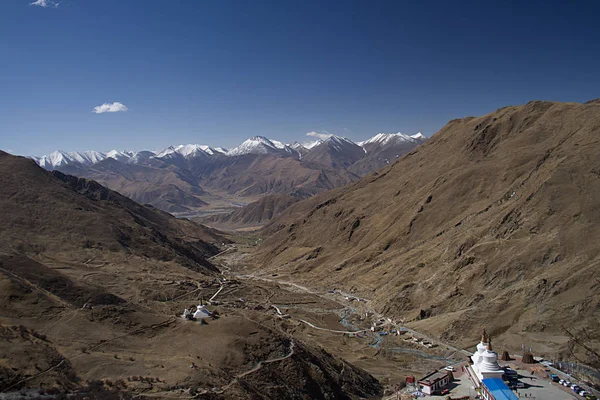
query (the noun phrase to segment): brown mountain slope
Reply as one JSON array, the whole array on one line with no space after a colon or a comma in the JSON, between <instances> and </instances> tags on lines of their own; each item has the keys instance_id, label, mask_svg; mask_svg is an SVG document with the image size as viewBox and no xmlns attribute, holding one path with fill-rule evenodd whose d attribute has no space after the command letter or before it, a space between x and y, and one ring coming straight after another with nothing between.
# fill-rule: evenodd
<instances>
[{"instance_id":1,"label":"brown mountain slope","mask_svg":"<svg viewBox=\"0 0 600 400\"><path fill-rule=\"evenodd\" d=\"M325 140L310 149L302 158L305 161L328 166L329 168L342 169L348 168L365 156L365 150L355 143L344 138L335 136L331 136Z\"/></svg>"},{"instance_id":2,"label":"brown mountain slope","mask_svg":"<svg viewBox=\"0 0 600 400\"><path fill-rule=\"evenodd\" d=\"M269 195L263 197L259 200L237 210L231 213L214 215L204 218L200 218L199 221L212 226L215 224L248 225L258 225L263 224L275 217L283 213L283 211L293 204L301 200L300 198L287 195Z\"/></svg>"},{"instance_id":3,"label":"brown mountain slope","mask_svg":"<svg viewBox=\"0 0 600 400\"><path fill-rule=\"evenodd\" d=\"M307 196L347 184L357 180L358 176L344 170L339 170L301 161L292 157L282 157L271 155L258 155L251 154L238 157L220 157L208 164L190 171L200 178L202 186L210 190L212 188L223 190L235 195L246 196L258 195L266 193L275 194L288 194L298 196Z\"/></svg>"},{"instance_id":4,"label":"brown mountain slope","mask_svg":"<svg viewBox=\"0 0 600 400\"><path fill-rule=\"evenodd\" d=\"M484 324L493 335L502 335L500 343L517 352L522 342L538 345L537 350L554 354L555 350L564 349L567 338L562 326L577 331L584 328L593 333L591 341L598 345L600 269L600 104L538 102L506 107L479 118L470 117L451 121L427 142L392 165L370 175L351 185L295 204L265 230L271 235L258 250L255 259L263 268L289 272L293 279L327 287L342 286L372 299L380 311L440 337L465 345L471 344Z\"/></svg>"},{"instance_id":5,"label":"brown mountain slope","mask_svg":"<svg viewBox=\"0 0 600 400\"><path fill-rule=\"evenodd\" d=\"M417 139L413 142L404 142L400 141L382 146L378 143L371 143L363 144L366 151L366 154L347 169L362 177L373 171L384 167L396 161L398 158L407 153L426 141L426 139L422 139Z\"/></svg>"},{"instance_id":6,"label":"brown mountain slope","mask_svg":"<svg viewBox=\"0 0 600 400\"><path fill-rule=\"evenodd\" d=\"M22 250L26 253L50 254L71 249L93 248L165 259L180 259L188 264L192 259L199 267L216 270L205 258L219 250L209 242L221 243L224 239L203 227L184 220L178 220L163 212L140 205L129 199L100 185L96 182L65 175L58 171L48 172L37 166L32 160L11 156L2 152L0 156L0 208L4 210L0 232L0 250Z\"/></svg>"},{"instance_id":7,"label":"brown mountain slope","mask_svg":"<svg viewBox=\"0 0 600 400\"><path fill-rule=\"evenodd\" d=\"M203 323L178 318L184 308L210 298L223 288L218 272L208 259L225 240L216 232L186 220L179 220L154 208L143 206L92 181L43 170L30 160L0 152L0 341L0 392L16 398L28 388L34 397L44 390L57 388L71 393L90 386L103 392L94 398L128 398L136 394L161 398L181 397L182 392L214 399L281 398L301 399L375 397L383 390L378 381L367 373L321 350L294 339L277 325L278 318L240 306L240 301L209 310L221 312ZM229 291L245 290L248 301L255 298L256 289L228 279Z\"/></svg>"},{"instance_id":8,"label":"brown mountain slope","mask_svg":"<svg viewBox=\"0 0 600 400\"><path fill-rule=\"evenodd\" d=\"M199 186L198 180L185 169L181 169L173 165L161 164L158 160L155 166L129 164L118 162L111 157L89 167L73 165L69 165L59 170L69 174L94 180L139 203L148 204L167 212L183 212L198 208L208 204L200 198L209 194Z\"/></svg>"}]
</instances>

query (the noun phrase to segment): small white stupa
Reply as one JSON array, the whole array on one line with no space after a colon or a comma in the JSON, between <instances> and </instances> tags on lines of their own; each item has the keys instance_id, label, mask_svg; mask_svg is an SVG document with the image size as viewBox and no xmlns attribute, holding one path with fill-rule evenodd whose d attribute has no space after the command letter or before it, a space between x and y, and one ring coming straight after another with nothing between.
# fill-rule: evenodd
<instances>
[{"instance_id":1,"label":"small white stupa","mask_svg":"<svg viewBox=\"0 0 600 400\"><path fill-rule=\"evenodd\" d=\"M483 354L486 350L487 348L487 334L485 328L484 328L482 332L481 342L478 344L476 350L471 357L472 361L473 361L473 365L477 365L483 361Z\"/></svg>"},{"instance_id":2,"label":"small white stupa","mask_svg":"<svg viewBox=\"0 0 600 400\"><path fill-rule=\"evenodd\" d=\"M182 318L187 319L191 314L190 310L187 308L186 307L182 315Z\"/></svg>"},{"instance_id":3,"label":"small white stupa","mask_svg":"<svg viewBox=\"0 0 600 400\"><path fill-rule=\"evenodd\" d=\"M196 310L194 313L193 317L196 319L200 319L208 317L212 316L211 315L210 311L207 310L205 305L201 304L199 305L198 305Z\"/></svg>"},{"instance_id":4,"label":"small white stupa","mask_svg":"<svg viewBox=\"0 0 600 400\"><path fill-rule=\"evenodd\" d=\"M501 378L505 371L498 365L498 355L492 348L492 343L491 338L488 334L487 336L484 328L481 342L477 345L477 349L471 358L473 362L472 369L480 380L487 378Z\"/></svg>"}]
</instances>

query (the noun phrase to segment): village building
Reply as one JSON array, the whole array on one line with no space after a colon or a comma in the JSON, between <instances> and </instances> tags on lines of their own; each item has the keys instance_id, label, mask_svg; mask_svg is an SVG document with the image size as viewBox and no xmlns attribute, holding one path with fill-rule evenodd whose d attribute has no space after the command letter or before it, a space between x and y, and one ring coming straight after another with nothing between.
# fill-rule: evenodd
<instances>
[{"instance_id":1,"label":"village building","mask_svg":"<svg viewBox=\"0 0 600 400\"><path fill-rule=\"evenodd\" d=\"M446 371L435 371L427 375L418 381L420 389L424 394L431 395L437 392L441 392L445 388L447 387L450 381L450 374Z\"/></svg>"}]
</instances>

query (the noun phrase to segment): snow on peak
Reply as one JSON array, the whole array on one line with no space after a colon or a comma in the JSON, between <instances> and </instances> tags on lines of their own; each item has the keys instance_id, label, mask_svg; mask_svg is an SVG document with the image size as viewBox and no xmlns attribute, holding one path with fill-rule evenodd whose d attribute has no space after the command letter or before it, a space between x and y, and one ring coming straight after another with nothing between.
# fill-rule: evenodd
<instances>
[{"instance_id":1,"label":"snow on peak","mask_svg":"<svg viewBox=\"0 0 600 400\"><path fill-rule=\"evenodd\" d=\"M200 145L199 148L209 155L213 155L217 153L222 153L221 148L213 148L209 146L205 145Z\"/></svg>"},{"instance_id":2,"label":"snow on peak","mask_svg":"<svg viewBox=\"0 0 600 400\"><path fill-rule=\"evenodd\" d=\"M162 158L173 154L176 153L176 150L174 146L169 146L169 147L161 151L156 154L155 158Z\"/></svg>"},{"instance_id":3,"label":"snow on peak","mask_svg":"<svg viewBox=\"0 0 600 400\"><path fill-rule=\"evenodd\" d=\"M58 150L50 154L34 159L42 168L55 168L64 166L75 163L87 165L94 164L106 158L106 155L102 153L94 151L76 152L66 152Z\"/></svg>"},{"instance_id":4,"label":"snow on peak","mask_svg":"<svg viewBox=\"0 0 600 400\"><path fill-rule=\"evenodd\" d=\"M171 158L180 156L186 158L201 156L208 156L214 154L214 150L208 146L204 145L192 144L188 144L184 145L170 146L169 147L159 152L155 156L155 158L164 158L166 157Z\"/></svg>"},{"instance_id":5,"label":"snow on peak","mask_svg":"<svg viewBox=\"0 0 600 400\"><path fill-rule=\"evenodd\" d=\"M355 147L358 145L351 140L344 137L336 136L337 135L332 135L324 141L329 147L339 152L344 151L344 149L348 149L350 145L350 147Z\"/></svg>"},{"instance_id":6,"label":"snow on peak","mask_svg":"<svg viewBox=\"0 0 600 400\"><path fill-rule=\"evenodd\" d=\"M68 153L58 150L48 155L45 155L39 158L38 163L41 167L48 168L53 168L66 165L72 163L74 160Z\"/></svg>"},{"instance_id":7,"label":"snow on peak","mask_svg":"<svg viewBox=\"0 0 600 400\"><path fill-rule=\"evenodd\" d=\"M285 149L289 146L279 141L271 139L269 139L271 143L273 143L274 146L279 149Z\"/></svg>"},{"instance_id":8,"label":"snow on peak","mask_svg":"<svg viewBox=\"0 0 600 400\"><path fill-rule=\"evenodd\" d=\"M117 161L124 162L128 162L133 155L133 152L125 151L111 150L106 154L106 158L111 158Z\"/></svg>"},{"instance_id":9,"label":"snow on peak","mask_svg":"<svg viewBox=\"0 0 600 400\"><path fill-rule=\"evenodd\" d=\"M276 152L280 150L275 143L268 139L264 137L260 136L255 136L248 139L238 146L228 151L227 154L229 156L236 156L248 154L266 154ZM283 145L280 141L279 143Z\"/></svg>"},{"instance_id":10,"label":"snow on peak","mask_svg":"<svg viewBox=\"0 0 600 400\"><path fill-rule=\"evenodd\" d=\"M81 154L84 158L89 164L94 164L103 160L107 157L106 154L92 150L89 150L82 153Z\"/></svg>"},{"instance_id":11,"label":"snow on peak","mask_svg":"<svg viewBox=\"0 0 600 400\"><path fill-rule=\"evenodd\" d=\"M409 135L398 132L399 133L380 133L364 141L357 143L362 146L369 144L377 145L381 146L386 145L389 143L398 144L404 142L415 142L418 140L422 140L427 138L419 132L414 135Z\"/></svg>"},{"instance_id":12,"label":"snow on peak","mask_svg":"<svg viewBox=\"0 0 600 400\"><path fill-rule=\"evenodd\" d=\"M304 144L303 146L308 149L311 149L320 144L324 142L323 141L319 139L320 140L316 140L316 141Z\"/></svg>"},{"instance_id":13,"label":"snow on peak","mask_svg":"<svg viewBox=\"0 0 600 400\"><path fill-rule=\"evenodd\" d=\"M324 141L328 142L337 143L339 144L346 143L356 144L353 141L344 137L333 135L332 135Z\"/></svg>"},{"instance_id":14,"label":"snow on peak","mask_svg":"<svg viewBox=\"0 0 600 400\"><path fill-rule=\"evenodd\" d=\"M180 145L175 148L176 152L186 158L190 157L194 157L200 155L204 155L204 156L208 155L208 151L207 153L204 149L209 147L195 144L189 144L187 145Z\"/></svg>"},{"instance_id":15,"label":"snow on peak","mask_svg":"<svg viewBox=\"0 0 600 400\"><path fill-rule=\"evenodd\" d=\"M294 144L289 145L289 147L295 150L304 150L309 149L306 146L296 141L296 142L292 143Z\"/></svg>"}]
</instances>

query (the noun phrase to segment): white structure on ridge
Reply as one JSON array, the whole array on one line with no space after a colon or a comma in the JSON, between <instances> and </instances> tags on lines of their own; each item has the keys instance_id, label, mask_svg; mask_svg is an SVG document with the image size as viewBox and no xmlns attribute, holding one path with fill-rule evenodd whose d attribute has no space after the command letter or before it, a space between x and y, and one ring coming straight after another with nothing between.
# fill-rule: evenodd
<instances>
[{"instance_id":1,"label":"white structure on ridge","mask_svg":"<svg viewBox=\"0 0 600 400\"><path fill-rule=\"evenodd\" d=\"M498 354L492 350L492 346L491 337L487 335L484 328L481 341L477 346L477 349L471 358L473 362L472 369L476 374L480 381L486 378L501 378L505 371L498 365Z\"/></svg>"},{"instance_id":2,"label":"white structure on ridge","mask_svg":"<svg viewBox=\"0 0 600 400\"><path fill-rule=\"evenodd\" d=\"M198 305L196 310L194 313L193 318L198 319L206 318L211 316L211 314L206 308L206 306L202 305Z\"/></svg>"}]
</instances>

